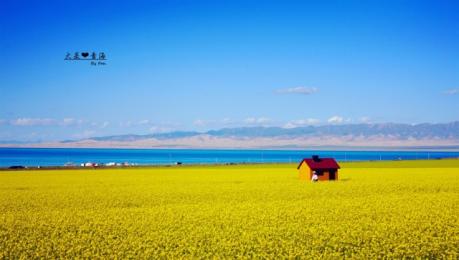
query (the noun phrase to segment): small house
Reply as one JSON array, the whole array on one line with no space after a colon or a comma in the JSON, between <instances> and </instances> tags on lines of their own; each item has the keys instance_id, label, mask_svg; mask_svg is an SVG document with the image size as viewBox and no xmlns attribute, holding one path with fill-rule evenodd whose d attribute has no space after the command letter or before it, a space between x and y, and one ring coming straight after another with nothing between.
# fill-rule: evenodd
<instances>
[{"instance_id":1,"label":"small house","mask_svg":"<svg viewBox=\"0 0 459 260\"><path fill-rule=\"evenodd\" d=\"M336 161L332 158L320 158L316 154L310 158L306 158L301 161L297 168L299 171L299 178L303 180L311 180L315 172L318 177L318 181L338 180L338 170L340 167Z\"/></svg>"}]
</instances>

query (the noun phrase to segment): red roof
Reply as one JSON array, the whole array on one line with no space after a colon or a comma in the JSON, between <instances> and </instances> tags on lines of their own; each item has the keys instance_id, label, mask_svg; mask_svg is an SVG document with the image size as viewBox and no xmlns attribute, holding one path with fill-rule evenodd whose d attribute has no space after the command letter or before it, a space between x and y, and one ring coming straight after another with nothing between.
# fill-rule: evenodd
<instances>
[{"instance_id":1,"label":"red roof","mask_svg":"<svg viewBox=\"0 0 459 260\"><path fill-rule=\"evenodd\" d=\"M309 158L306 158L302 160L298 166L297 168L298 170L303 162L305 162L312 170L316 170L335 169L339 169L340 167L336 161L332 158L321 158L317 161L314 160Z\"/></svg>"}]
</instances>

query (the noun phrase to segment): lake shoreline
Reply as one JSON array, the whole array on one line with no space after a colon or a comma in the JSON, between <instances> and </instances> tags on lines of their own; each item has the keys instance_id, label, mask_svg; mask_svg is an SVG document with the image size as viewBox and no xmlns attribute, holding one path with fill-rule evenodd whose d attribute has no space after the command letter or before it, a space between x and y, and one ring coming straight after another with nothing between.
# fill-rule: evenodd
<instances>
[{"instance_id":1,"label":"lake shoreline","mask_svg":"<svg viewBox=\"0 0 459 260\"><path fill-rule=\"evenodd\" d=\"M32 166L19 169L10 169L7 167L0 167L0 172L36 171L61 170L112 170L117 169L121 170L136 169L157 169L162 168L166 169L179 168L189 168L193 169L200 168L213 168L236 167L252 167L256 168L271 167L275 166L280 167L289 166L296 167L298 163L292 163L275 162L271 163L232 163L186 164L177 165L175 164L155 164L141 165L119 166L105 166L103 165L94 167L84 166L47 166L37 167ZM459 168L459 157L457 158L449 158L425 160L426 159L398 160L381 160L355 161L339 162L340 166L344 168L451 168Z\"/></svg>"}]
</instances>

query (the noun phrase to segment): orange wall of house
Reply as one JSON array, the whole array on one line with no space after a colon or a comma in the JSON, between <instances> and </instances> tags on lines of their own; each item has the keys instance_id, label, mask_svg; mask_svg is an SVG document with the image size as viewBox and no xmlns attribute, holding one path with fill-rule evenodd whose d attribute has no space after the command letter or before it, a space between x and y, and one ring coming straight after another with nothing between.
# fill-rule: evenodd
<instances>
[{"instance_id":1,"label":"orange wall of house","mask_svg":"<svg viewBox=\"0 0 459 260\"><path fill-rule=\"evenodd\" d=\"M323 172L323 175L318 175L319 182L320 181L330 180L329 179L329 172Z\"/></svg>"},{"instance_id":2,"label":"orange wall of house","mask_svg":"<svg viewBox=\"0 0 459 260\"><path fill-rule=\"evenodd\" d=\"M325 172L324 172L323 176L318 176L320 181L329 180L330 180L330 175L328 171L327 171ZM338 170L336 170L335 175L335 180L338 180Z\"/></svg>"},{"instance_id":3,"label":"orange wall of house","mask_svg":"<svg viewBox=\"0 0 459 260\"><path fill-rule=\"evenodd\" d=\"M302 163L299 170L299 179L302 180L311 180L312 175L312 171L311 170L306 163L302 162Z\"/></svg>"}]
</instances>

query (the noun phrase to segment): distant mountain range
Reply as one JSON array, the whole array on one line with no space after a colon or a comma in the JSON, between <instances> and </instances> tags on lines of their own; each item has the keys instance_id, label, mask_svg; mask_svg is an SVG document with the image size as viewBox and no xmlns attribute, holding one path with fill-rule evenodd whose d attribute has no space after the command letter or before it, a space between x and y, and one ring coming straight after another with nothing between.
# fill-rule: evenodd
<instances>
[{"instance_id":1,"label":"distant mountain range","mask_svg":"<svg viewBox=\"0 0 459 260\"><path fill-rule=\"evenodd\" d=\"M315 149L366 148L373 149L380 148L397 149L401 148L452 149L459 149L459 121L450 123L432 124L428 123L420 124L405 124L391 123L369 124L349 124L310 126L292 128L270 127L251 127L227 128L203 132L185 131L139 135L133 134L95 137L86 139L34 144L0 144L0 146L33 147L69 147L146 148L227 148L294 149Z\"/></svg>"},{"instance_id":2,"label":"distant mountain range","mask_svg":"<svg viewBox=\"0 0 459 260\"><path fill-rule=\"evenodd\" d=\"M140 135L133 134L95 137L86 139L44 143L0 142L1 147L66 147L149 148L240 148L289 149L328 148L332 149L345 148L438 148L459 149L459 121L449 123L435 124L426 123L422 124L403 124L391 123L369 124L351 124L331 125L309 126L293 128L269 127L251 127L227 128L203 132L187 131L176 131L172 132Z\"/></svg>"},{"instance_id":3,"label":"distant mountain range","mask_svg":"<svg viewBox=\"0 0 459 260\"><path fill-rule=\"evenodd\" d=\"M228 138L297 138L318 137L325 136L346 137L351 136L363 138L375 137L376 136L402 140L419 139L436 139L459 140L459 122L455 122L442 124L431 124L427 123L414 125L389 123L383 124L358 124L336 125L311 126L292 128L270 127L254 127L226 128L218 130L212 130L205 132L189 132L181 131L164 133L141 135L133 135L135 134L98 137L91 138L88 140L101 141L136 141L150 139L164 140L186 138L204 135L213 137Z\"/></svg>"}]
</instances>

